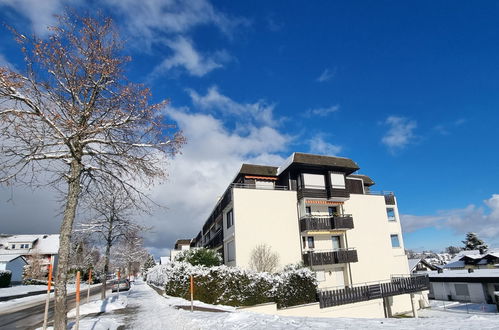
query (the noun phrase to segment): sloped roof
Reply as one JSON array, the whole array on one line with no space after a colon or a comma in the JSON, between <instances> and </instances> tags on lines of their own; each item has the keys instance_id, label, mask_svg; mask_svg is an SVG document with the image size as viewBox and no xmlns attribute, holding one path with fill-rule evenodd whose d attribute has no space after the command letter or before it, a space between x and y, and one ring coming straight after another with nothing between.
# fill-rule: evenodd
<instances>
[{"instance_id":1,"label":"sloped roof","mask_svg":"<svg viewBox=\"0 0 499 330\"><path fill-rule=\"evenodd\" d=\"M416 266L422 259L420 258L416 258L414 259L408 259L409 267L409 271L411 271L412 272Z\"/></svg>"},{"instance_id":2,"label":"sloped roof","mask_svg":"<svg viewBox=\"0 0 499 330\"><path fill-rule=\"evenodd\" d=\"M41 236L34 247L30 252L32 252L32 250L36 250L37 253L44 254L58 254L59 244L59 234L54 234L52 235L41 235Z\"/></svg>"},{"instance_id":3,"label":"sloped roof","mask_svg":"<svg viewBox=\"0 0 499 330\"><path fill-rule=\"evenodd\" d=\"M258 165L250 164L242 164L241 168L239 172L241 174L251 175L270 176L276 176L277 174L277 167L271 166Z\"/></svg>"},{"instance_id":4,"label":"sloped roof","mask_svg":"<svg viewBox=\"0 0 499 330\"><path fill-rule=\"evenodd\" d=\"M360 174L351 174L353 175L349 175L347 178L351 177L352 178L359 178L363 180L365 186L371 186L375 184L375 183L369 176Z\"/></svg>"},{"instance_id":5,"label":"sloped roof","mask_svg":"<svg viewBox=\"0 0 499 330\"><path fill-rule=\"evenodd\" d=\"M328 156L312 154L302 153L297 152L293 154L293 163L316 165L328 166L342 168L347 168L352 170L352 173L360 168L354 161L348 158Z\"/></svg>"},{"instance_id":6,"label":"sloped roof","mask_svg":"<svg viewBox=\"0 0 499 330\"><path fill-rule=\"evenodd\" d=\"M179 249L177 248L181 245L190 245L191 241L191 239L178 239L175 244L175 249Z\"/></svg>"},{"instance_id":7,"label":"sloped roof","mask_svg":"<svg viewBox=\"0 0 499 330\"><path fill-rule=\"evenodd\" d=\"M0 257L0 262L7 262L7 263L11 261L20 257L24 260L20 254L1 254Z\"/></svg>"},{"instance_id":8,"label":"sloped roof","mask_svg":"<svg viewBox=\"0 0 499 330\"><path fill-rule=\"evenodd\" d=\"M40 234L36 235L7 235L0 237L0 253L3 254L9 254L9 255L22 253L23 255L36 253L43 254L57 254L59 247L59 234L51 234L49 235ZM29 249L9 249L9 245L13 243L31 243L32 247L28 250Z\"/></svg>"}]
</instances>

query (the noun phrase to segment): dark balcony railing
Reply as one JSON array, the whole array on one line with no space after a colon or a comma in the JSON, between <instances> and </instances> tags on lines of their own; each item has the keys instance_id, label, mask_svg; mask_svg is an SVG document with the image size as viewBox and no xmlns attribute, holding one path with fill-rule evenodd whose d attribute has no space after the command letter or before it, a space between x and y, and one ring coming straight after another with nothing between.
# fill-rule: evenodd
<instances>
[{"instance_id":1,"label":"dark balcony railing","mask_svg":"<svg viewBox=\"0 0 499 330\"><path fill-rule=\"evenodd\" d=\"M220 230L203 246L206 248L207 248L211 249L219 246L223 244L223 232L224 231Z\"/></svg>"},{"instance_id":2,"label":"dark balcony railing","mask_svg":"<svg viewBox=\"0 0 499 330\"><path fill-rule=\"evenodd\" d=\"M344 214L344 215L325 217L320 217L306 216L300 219L300 231L321 230L341 230L352 229L354 228L353 219L352 215Z\"/></svg>"},{"instance_id":3,"label":"dark balcony railing","mask_svg":"<svg viewBox=\"0 0 499 330\"><path fill-rule=\"evenodd\" d=\"M394 277L390 280L385 282L379 282L352 287L348 287L334 290L323 290L318 293L319 297L320 308L324 308L376 299L398 295L411 293L429 290L430 283L427 275L416 275L418 276L400 277Z\"/></svg>"},{"instance_id":4,"label":"dark balcony railing","mask_svg":"<svg viewBox=\"0 0 499 330\"><path fill-rule=\"evenodd\" d=\"M303 254L303 261L305 266L324 265L328 265L344 263L357 262L358 260L357 251L354 249L340 249L338 250L317 252L313 251L308 251Z\"/></svg>"}]
</instances>

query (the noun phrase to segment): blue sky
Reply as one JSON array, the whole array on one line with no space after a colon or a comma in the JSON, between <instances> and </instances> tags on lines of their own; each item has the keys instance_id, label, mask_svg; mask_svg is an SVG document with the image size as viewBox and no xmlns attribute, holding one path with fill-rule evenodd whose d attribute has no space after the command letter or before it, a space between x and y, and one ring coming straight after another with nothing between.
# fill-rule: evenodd
<instances>
[{"instance_id":1,"label":"blue sky","mask_svg":"<svg viewBox=\"0 0 499 330\"><path fill-rule=\"evenodd\" d=\"M492 245L499 246L499 160L497 129L499 122L499 6L498 2L432 1L407 2L393 1L210 1L108 0L100 2L0 0L0 20L25 32L47 36L45 25L55 23L52 15L62 12L66 4L82 12L94 12L98 7L113 17L127 43L126 52L134 58L128 68L130 79L150 85L156 102L166 98L172 100L167 112L189 139L183 154L170 162L170 183L152 189L152 194L169 208L141 220L156 227L146 242L159 255L169 249L176 238L194 236L242 161L278 165L293 151L320 153L352 158L361 166L361 173L369 175L377 182L376 189L394 191L398 197L406 248L439 250L448 245L460 245L466 231L475 231ZM22 70L19 52L3 26L0 35L0 63ZM57 228L51 200L33 208ZM30 215L5 202L5 216L29 219ZM37 200L36 193L17 192L18 200Z\"/></svg>"}]
</instances>

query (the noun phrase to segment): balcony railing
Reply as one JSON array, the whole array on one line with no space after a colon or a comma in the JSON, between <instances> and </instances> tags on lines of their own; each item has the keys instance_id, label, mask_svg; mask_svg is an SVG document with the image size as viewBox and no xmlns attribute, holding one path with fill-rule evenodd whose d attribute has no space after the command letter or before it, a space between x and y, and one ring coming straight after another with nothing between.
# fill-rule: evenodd
<instances>
[{"instance_id":1,"label":"balcony railing","mask_svg":"<svg viewBox=\"0 0 499 330\"><path fill-rule=\"evenodd\" d=\"M415 276L408 276L404 277L400 276L392 276L391 280L380 282L367 283L359 286L349 287L332 290L325 289L318 292L319 298L320 308L324 308L353 303L388 297L392 296L429 290L430 283L427 275L417 275Z\"/></svg>"},{"instance_id":2,"label":"balcony railing","mask_svg":"<svg viewBox=\"0 0 499 330\"><path fill-rule=\"evenodd\" d=\"M345 230L354 228L353 219L352 215L348 214L344 214L342 215L332 216L326 217L306 216L300 219L300 231L323 230Z\"/></svg>"},{"instance_id":3,"label":"balcony railing","mask_svg":"<svg viewBox=\"0 0 499 330\"><path fill-rule=\"evenodd\" d=\"M242 183L233 183L232 182L231 187L236 188L251 189L270 190L289 190L287 186L274 185L270 185L266 186L265 185L261 185Z\"/></svg>"},{"instance_id":4,"label":"balcony railing","mask_svg":"<svg viewBox=\"0 0 499 330\"><path fill-rule=\"evenodd\" d=\"M223 244L223 232L224 231L220 230L205 244L204 243L204 247L207 248L211 249Z\"/></svg>"},{"instance_id":5,"label":"balcony railing","mask_svg":"<svg viewBox=\"0 0 499 330\"><path fill-rule=\"evenodd\" d=\"M395 196L393 192L389 191L366 191L365 194L374 195L380 195L384 196L386 205L395 205Z\"/></svg>"},{"instance_id":6,"label":"balcony railing","mask_svg":"<svg viewBox=\"0 0 499 330\"><path fill-rule=\"evenodd\" d=\"M303 254L303 261L305 266L330 265L343 263L358 262L357 250L351 248L349 249L343 249L328 251L308 251Z\"/></svg>"}]
</instances>

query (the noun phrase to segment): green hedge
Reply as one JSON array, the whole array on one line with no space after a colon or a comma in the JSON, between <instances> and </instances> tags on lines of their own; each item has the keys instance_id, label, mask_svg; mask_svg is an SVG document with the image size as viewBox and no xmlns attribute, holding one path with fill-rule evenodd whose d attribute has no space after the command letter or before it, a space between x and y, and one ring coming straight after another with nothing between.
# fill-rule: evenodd
<instances>
[{"instance_id":1,"label":"green hedge","mask_svg":"<svg viewBox=\"0 0 499 330\"><path fill-rule=\"evenodd\" d=\"M309 303L316 301L317 284L313 273L308 269L289 268L280 273L272 274L247 271L235 267L219 266L215 267L193 266L188 263L174 263L157 266L149 271L147 276L148 282L160 287L164 287L167 295L190 299L190 275L194 275L194 298L209 304L219 304L233 306L250 306L270 302L276 302L279 308Z\"/></svg>"},{"instance_id":2,"label":"green hedge","mask_svg":"<svg viewBox=\"0 0 499 330\"><path fill-rule=\"evenodd\" d=\"M10 287L11 281L12 274L10 270L2 270L4 271L0 271L0 288Z\"/></svg>"}]
</instances>

